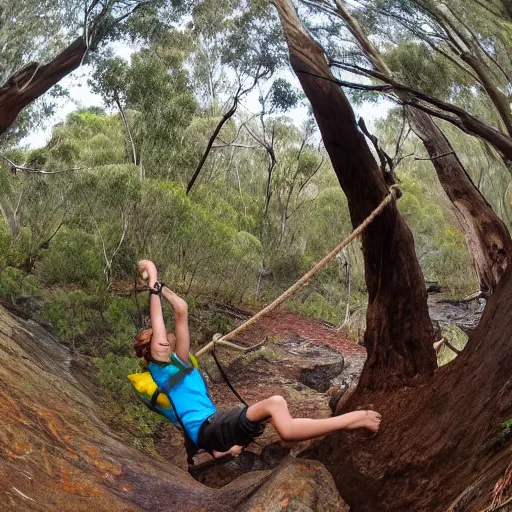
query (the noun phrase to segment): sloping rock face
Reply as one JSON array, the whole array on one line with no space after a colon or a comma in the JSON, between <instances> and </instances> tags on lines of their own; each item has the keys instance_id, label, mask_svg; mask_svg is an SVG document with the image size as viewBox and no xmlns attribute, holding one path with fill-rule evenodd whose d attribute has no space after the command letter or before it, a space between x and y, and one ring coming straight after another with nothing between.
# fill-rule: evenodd
<instances>
[{"instance_id":1,"label":"sloping rock face","mask_svg":"<svg viewBox=\"0 0 512 512\"><path fill-rule=\"evenodd\" d=\"M288 460L274 471L259 471L244 475L220 489L213 489L201 484L173 465L153 459L120 442L98 417L98 406L90 395L95 389L82 378L78 379L72 375L70 353L37 324L16 318L0 306L0 510L19 511L64 512L85 511L167 511L284 510L345 510L330 474L317 462ZM332 508L325 508L324 503L332 503Z\"/></svg>"}]
</instances>

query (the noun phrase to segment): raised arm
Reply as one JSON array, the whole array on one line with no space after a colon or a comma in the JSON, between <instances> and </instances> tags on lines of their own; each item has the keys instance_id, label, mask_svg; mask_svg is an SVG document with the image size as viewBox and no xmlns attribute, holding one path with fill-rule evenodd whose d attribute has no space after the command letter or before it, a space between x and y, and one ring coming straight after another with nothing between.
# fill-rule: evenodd
<instances>
[{"instance_id":1,"label":"raised arm","mask_svg":"<svg viewBox=\"0 0 512 512\"><path fill-rule=\"evenodd\" d=\"M175 351L177 355L183 362L187 363L189 358L190 346L190 341L188 321L188 306L185 300L180 297L165 285L163 289L163 294L168 301L170 302L175 314L175 328L176 344Z\"/></svg>"},{"instance_id":2,"label":"raised arm","mask_svg":"<svg viewBox=\"0 0 512 512\"><path fill-rule=\"evenodd\" d=\"M161 344L167 344L167 335L163 317L161 301L159 296L151 293L150 298L150 315L151 325L153 332L151 343L152 352L156 352L161 351ZM143 275L144 279L147 274L147 281L150 288L154 288L158 279L156 266L149 260L141 260L138 265L139 272Z\"/></svg>"}]
</instances>

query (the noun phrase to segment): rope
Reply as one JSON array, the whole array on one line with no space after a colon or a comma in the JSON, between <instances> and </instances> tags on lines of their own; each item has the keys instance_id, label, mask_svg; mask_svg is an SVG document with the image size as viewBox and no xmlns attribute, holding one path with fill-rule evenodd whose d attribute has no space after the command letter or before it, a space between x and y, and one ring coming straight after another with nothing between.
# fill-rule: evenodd
<instances>
[{"instance_id":1,"label":"rope","mask_svg":"<svg viewBox=\"0 0 512 512\"><path fill-rule=\"evenodd\" d=\"M215 351L215 344L214 344L211 351L214 361L216 364L220 373L226 384L232 392L238 399L242 404L248 407L247 403L241 396L233 386L224 370L219 361Z\"/></svg>"},{"instance_id":2,"label":"rope","mask_svg":"<svg viewBox=\"0 0 512 512\"><path fill-rule=\"evenodd\" d=\"M292 286L271 303L245 322L227 334L216 340L209 343L195 354L197 358L212 349L214 345L223 345L227 346L234 345L225 341L237 334L256 322L262 317L270 313L306 285L311 278L320 270L326 266L334 257L356 238L359 237L368 226L384 209L396 196L398 189L397 185L391 185L389 193L383 200L357 228Z\"/></svg>"}]
</instances>

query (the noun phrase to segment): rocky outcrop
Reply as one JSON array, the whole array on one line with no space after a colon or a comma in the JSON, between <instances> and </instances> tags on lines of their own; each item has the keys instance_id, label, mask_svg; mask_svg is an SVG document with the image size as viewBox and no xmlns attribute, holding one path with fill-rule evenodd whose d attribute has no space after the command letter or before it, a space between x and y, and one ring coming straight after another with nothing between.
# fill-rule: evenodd
<instances>
[{"instance_id":1,"label":"rocky outcrop","mask_svg":"<svg viewBox=\"0 0 512 512\"><path fill-rule=\"evenodd\" d=\"M78 378L73 374L70 353L37 324L14 317L0 306L0 509L12 512L41 511L125 511L218 511L345 510L328 472L317 462L288 459L273 471L257 471L243 475L220 489L213 489L194 480L190 475L167 462L154 459L122 443L99 418L99 405L92 394L95 388L82 377Z\"/></svg>"},{"instance_id":2,"label":"rocky outcrop","mask_svg":"<svg viewBox=\"0 0 512 512\"><path fill-rule=\"evenodd\" d=\"M326 392L331 386L331 381L342 373L344 366L344 357L342 353L336 351L325 345L315 344L306 339L298 338L287 338L282 341L280 345L284 350L290 353L301 357L303 361L300 368L299 382L319 392Z\"/></svg>"},{"instance_id":3,"label":"rocky outcrop","mask_svg":"<svg viewBox=\"0 0 512 512\"><path fill-rule=\"evenodd\" d=\"M280 466L280 471L276 472L259 490L256 494L239 509L244 512L272 512L277 511L300 512L314 511L321 512L330 512L337 511L348 512L349 508L337 494L332 492L334 485L332 477L322 465L313 461L288 459Z\"/></svg>"}]
</instances>

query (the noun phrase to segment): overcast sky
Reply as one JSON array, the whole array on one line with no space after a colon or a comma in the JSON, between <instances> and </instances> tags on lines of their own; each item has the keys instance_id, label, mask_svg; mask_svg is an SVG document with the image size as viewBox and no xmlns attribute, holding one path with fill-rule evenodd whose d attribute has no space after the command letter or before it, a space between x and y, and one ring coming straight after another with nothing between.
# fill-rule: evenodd
<instances>
[{"instance_id":1,"label":"overcast sky","mask_svg":"<svg viewBox=\"0 0 512 512\"><path fill-rule=\"evenodd\" d=\"M55 115L42 126L23 140L22 144L32 148L44 146L50 139L53 125L64 120L68 114L77 109L96 106L104 107L101 97L93 93L87 83L92 70L90 65L84 65L63 79L59 84L69 91L69 97L59 100ZM362 116L368 125L372 126L376 119L384 117L392 104L390 101L384 100L377 105L373 104L365 104L360 107L354 107L357 116ZM256 90L241 103L250 111L259 112L258 92ZM129 61L133 49L120 43L116 43L112 46L117 55ZM305 107L293 110L289 115L299 122L307 115ZM282 75L295 86L300 89L300 84L291 71L287 71Z\"/></svg>"}]
</instances>

